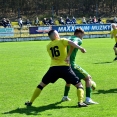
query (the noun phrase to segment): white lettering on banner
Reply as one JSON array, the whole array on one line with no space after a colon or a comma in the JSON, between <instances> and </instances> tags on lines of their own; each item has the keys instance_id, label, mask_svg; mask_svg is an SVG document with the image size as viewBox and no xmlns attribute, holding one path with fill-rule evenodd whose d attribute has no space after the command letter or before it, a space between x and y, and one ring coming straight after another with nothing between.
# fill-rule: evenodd
<instances>
[{"instance_id":1,"label":"white lettering on banner","mask_svg":"<svg viewBox=\"0 0 117 117\"><path fill-rule=\"evenodd\" d=\"M97 26L92 26L92 29L90 30L94 31L97 30L98 31L99 30L104 31L109 30L111 26L105 25L101 25Z\"/></svg>"},{"instance_id":2,"label":"white lettering on banner","mask_svg":"<svg viewBox=\"0 0 117 117\"><path fill-rule=\"evenodd\" d=\"M35 31L39 32L48 32L53 28L50 26L47 26L43 27L38 27L38 30Z\"/></svg>"},{"instance_id":3,"label":"white lettering on banner","mask_svg":"<svg viewBox=\"0 0 117 117\"><path fill-rule=\"evenodd\" d=\"M66 27L58 27L58 32L66 32Z\"/></svg>"}]
</instances>

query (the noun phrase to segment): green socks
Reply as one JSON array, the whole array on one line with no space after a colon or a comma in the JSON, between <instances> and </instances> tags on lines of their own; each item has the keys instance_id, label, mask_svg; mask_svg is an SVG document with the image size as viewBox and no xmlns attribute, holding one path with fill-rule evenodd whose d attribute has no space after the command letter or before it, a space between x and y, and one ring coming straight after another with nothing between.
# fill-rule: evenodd
<instances>
[{"instance_id":1,"label":"green socks","mask_svg":"<svg viewBox=\"0 0 117 117\"><path fill-rule=\"evenodd\" d=\"M91 87L86 87L86 97L89 97L90 99L91 95Z\"/></svg>"},{"instance_id":2,"label":"green socks","mask_svg":"<svg viewBox=\"0 0 117 117\"><path fill-rule=\"evenodd\" d=\"M68 96L68 95L70 88L71 87L65 86L64 95L64 96Z\"/></svg>"}]
</instances>

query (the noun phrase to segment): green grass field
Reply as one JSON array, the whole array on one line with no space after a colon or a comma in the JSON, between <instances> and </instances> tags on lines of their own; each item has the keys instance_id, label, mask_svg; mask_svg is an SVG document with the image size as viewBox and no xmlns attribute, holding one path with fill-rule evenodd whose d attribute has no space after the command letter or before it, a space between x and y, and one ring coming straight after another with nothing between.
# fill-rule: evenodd
<instances>
[{"instance_id":1,"label":"green grass field","mask_svg":"<svg viewBox=\"0 0 117 117\"><path fill-rule=\"evenodd\" d=\"M88 39L84 40L84 42L82 46L86 48L87 52L86 54L79 52L76 61L77 65L78 64L91 74L93 78L97 84L97 90L92 93L92 97L95 101L99 102L99 105L91 105L86 108L76 108L77 100L76 92L76 88L72 86L69 95L69 97L73 100L69 102L60 102L63 95L65 82L60 78L54 85L50 84L44 89L39 98L34 102L33 107L27 108L25 107L24 102L30 99L35 88L38 84L45 73L48 69L50 63L50 59L46 51L46 46L50 41L16 42L4 43L0 43L0 117L27 117L27 116L31 117L35 116L46 117L117 117L117 113L116 109L117 103L117 62L113 62L114 56L113 48L114 40L109 39L105 39L99 38L101 39Z\"/></svg>"}]
</instances>

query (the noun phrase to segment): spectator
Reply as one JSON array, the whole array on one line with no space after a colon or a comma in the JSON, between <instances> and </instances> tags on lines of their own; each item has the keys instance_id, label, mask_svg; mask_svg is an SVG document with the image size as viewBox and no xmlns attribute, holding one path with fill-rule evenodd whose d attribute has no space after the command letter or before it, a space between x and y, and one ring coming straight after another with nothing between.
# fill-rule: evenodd
<instances>
[{"instance_id":1,"label":"spectator","mask_svg":"<svg viewBox=\"0 0 117 117\"><path fill-rule=\"evenodd\" d=\"M8 28L11 28L11 23L9 19L6 20Z\"/></svg>"},{"instance_id":2,"label":"spectator","mask_svg":"<svg viewBox=\"0 0 117 117\"><path fill-rule=\"evenodd\" d=\"M74 16L71 21L73 23L71 24L76 24L76 18Z\"/></svg>"},{"instance_id":3,"label":"spectator","mask_svg":"<svg viewBox=\"0 0 117 117\"><path fill-rule=\"evenodd\" d=\"M89 20L89 24L92 24L92 17L90 16Z\"/></svg>"},{"instance_id":4,"label":"spectator","mask_svg":"<svg viewBox=\"0 0 117 117\"><path fill-rule=\"evenodd\" d=\"M87 24L85 17L83 17L82 22L83 24Z\"/></svg>"},{"instance_id":5,"label":"spectator","mask_svg":"<svg viewBox=\"0 0 117 117\"><path fill-rule=\"evenodd\" d=\"M94 15L93 22L93 23L97 23L97 20L95 16Z\"/></svg>"},{"instance_id":6,"label":"spectator","mask_svg":"<svg viewBox=\"0 0 117 117\"><path fill-rule=\"evenodd\" d=\"M37 16L34 22L34 23L36 26L40 25L38 17Z\"/></svg>"},{"instance_id":7,"label":"spectator","mask_svg":"<svg viewBox=\"0 0 117 117\"><path fill-rule=\"evenodd\" d=\"M69 17L67 17L66 20L66 24L71 24L71 21Z\"/></svg>"},{"instance_id":8,"label":"spectator","mask_svg":"<svg viewBox=\"0 0 117 117\"><path fill-rule=\"evenodd\" d=\"M29 18L28 20L27 18L26 23L27 27L30 27L31 25Z\"/></svg>"},{"instance_id":9,"label":"spectator","mask_svg":"<svg viewBox=\"0 0 117 117\"><path fill-rule=\"evenodd\" d=\"M23 26L23 23L22 18L19 18L18 20L18 24L20 28L21 30Z\"/></svg>"},{"instance_id":10,"label":"spectator","mask_svg":"<svg viewBox=\"0 0 117 117\"><path fill-rule=\"evenodd\" d=\"M49 22L50 25L54 25L54 22L51 16Z\"/></svg>"},{"instance_id":11,"label":"spectator","mask_svg":"<svg viewBox=\"0 0 117 117\"><path fill-rule=\"evenodd\" d=\"M45 18L44 17L43 24L45 25L49 25L49 20Z\"/></svg>"},{"instance_id":12,"label":"spectator","mask_svg":"<svg viewBox=\"0 0 117 117\"><path fill-rule=\"evenodd\" d=\"M98 19L98 23L102 24L102 21L100 16Z\"/></svg>"},{"instance_id":13,"label":"spectator","mask_svg":"<svg viewBox=\"0 0 117 117\"><path fill-rule=\"evenodd\" d=\"M7 23L6 18L3 18L2 23L3 27L6 28L7 27Z\"/></svg>"},{"instance_id":14,"label":"spectator","mask_svg":"<svg viewBox=\"0 0 117 117\"><path fill-rule=\"evenodd\" d=\"M65 25L64 21L62 17L60 17L59 22L59 24L64 25Z\"/></svg>"},{"instance_id":15,"label":"spectator","mask_svg":"<svg viewBox=\"0 0 117 117\"><path fill-rule=\"evenodd\" d=\"M117 17L115 16L113 20L114 23L117 23Z\"/></svg>"}]
</instances>

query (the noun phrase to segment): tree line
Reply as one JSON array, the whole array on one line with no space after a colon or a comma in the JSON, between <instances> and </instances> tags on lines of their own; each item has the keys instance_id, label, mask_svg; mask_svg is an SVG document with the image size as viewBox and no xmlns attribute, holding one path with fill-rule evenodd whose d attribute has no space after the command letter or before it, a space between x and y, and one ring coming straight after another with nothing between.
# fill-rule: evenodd
<instances>
[{"instance_id":1,"label":"tree line","mask_svg":"<svg viewBox=\"0 0 117 117\"><path fill-rule=\"evenodd\" d=\"M111 16L116 16L117 12L117 0L0 0L0 17L9 17L14 15L14 16L18 17L22 16L31 17L38 16L43 17L50 16L54 17L61 16L67 17L65 16L72 16L79 17L86 16L88 17L93 15L93 16L95 15L99 17L102 16L102 17Z\"/></svg>"}]
</instances>

